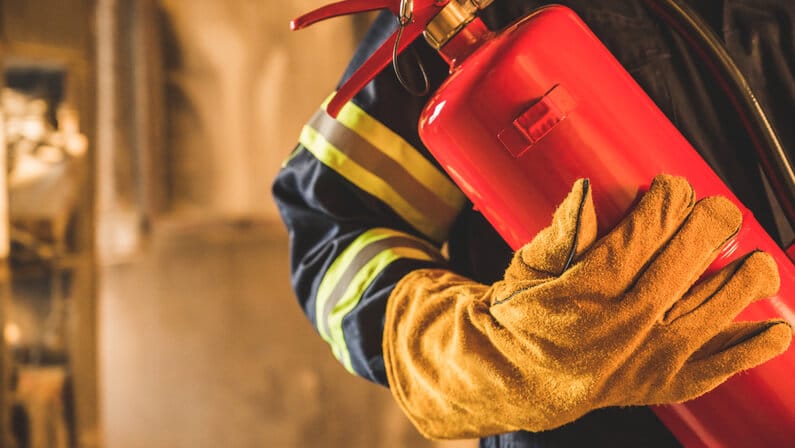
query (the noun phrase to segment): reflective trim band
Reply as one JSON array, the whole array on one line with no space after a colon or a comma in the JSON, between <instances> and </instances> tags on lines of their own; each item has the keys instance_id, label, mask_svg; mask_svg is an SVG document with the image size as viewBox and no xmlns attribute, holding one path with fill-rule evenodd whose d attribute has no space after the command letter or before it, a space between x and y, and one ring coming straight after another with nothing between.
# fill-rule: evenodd
<instances>
[{"instance_id":1,"label":"reflective trim band","mask_svg":"<svg viewBox=\"0 0 795 448\"><path fill-rule=\"evenodd\" d=\"M300 143L304 146L321 162L337 172L359 188L371 194L385 203L412 226L433 240L439 242L443 242L456 214L450 212L433 220L418 209L421 200L410 201L400 193L390 184L328 141L325 137L309 126L304 126L299 139Z\"/></svg>"},{"instance_id":2,"label":"reflective trim band","mask_svg":"<svg viewBox=\"0 0 795 448\"><path fill-rule=\"evenodd\" d=\"M341 110L336 120L359 135L371 145L388 157L411 169L411 174L431 192L436 192L440 199L456 211L460 211L466 201L465 196L455 184L451 181L416 149L401 137L386 126L375 119L355 104L349 101ZM331 98L330 96L322 106L324 111L328 102ZM330 116L324 114L329 120L333 120Z\"/></svg>"},{"instance_id":3,"label":"reflective trim band","mask_svg":"<svg viewBox=\"0 0 795 448\"><path fill-rule=\"evenodd\" d=\"M342 327L342 322L345 316L358 305L365 291L379 274L390 264L398 258L444 262L444 258L438 250L426 242L406 234L385 228L370 229L354 240L332 264L320 284L316 304L316 326L323 339L329 343L336 358L350 371L354 374Z\"/></svg>"},{"instance_id":4,"label":"reflective trim band","mask_svg":"<svg viewBox=\"0 0 795 448\"><path fill-rule=\"evenodd\" d=\"M443 243L454 220L466 202L465 196L449 179L418 151L399 136L350 101L342 109L337 119L331 118L325 111L325 104L302 130L300 141L315 157L359 188L382 201L413 227L435 242Z\"/></svg>"},{"instance_id":5,"label":"reflective trim band","mask_svg":"<svg viewBox=\"0 0 795 448\"><path fill-rule=\"evenodd\" d=\"M353 131L341 125L336 121L332 119L323 111L319 111L308 125L326 139L332 146L342 149L348 157L352 159L372 173L376 175L395 190L397 194L408 202L422 215L424 220L446 229L451 225L461 208L454 208L448 203L449 199L445 200L413 175L413 166L399 162L389 157Z\"/></svg>"}]
</instances>

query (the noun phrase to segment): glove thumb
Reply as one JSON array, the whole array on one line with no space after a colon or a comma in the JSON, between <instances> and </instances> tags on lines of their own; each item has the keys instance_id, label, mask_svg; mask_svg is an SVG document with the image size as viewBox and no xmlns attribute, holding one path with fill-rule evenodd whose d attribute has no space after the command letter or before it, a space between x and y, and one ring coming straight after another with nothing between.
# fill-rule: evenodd
<instances>
[{"instance_id":1,"label":"glove thumb","mask_svg":"<svg viewBox=\"0 0 795 448\"><path fill-rule=\"evenodd\" d=\"M592 198L589 179L580 179L575 182L571 191L555 211L551 225L538 233L533 240L517 251L505 274L505 279L516 281L542 279L559 276L568 268L571 263L595 241L597 234L597 221Z\"/></svg>"}]
</instances>

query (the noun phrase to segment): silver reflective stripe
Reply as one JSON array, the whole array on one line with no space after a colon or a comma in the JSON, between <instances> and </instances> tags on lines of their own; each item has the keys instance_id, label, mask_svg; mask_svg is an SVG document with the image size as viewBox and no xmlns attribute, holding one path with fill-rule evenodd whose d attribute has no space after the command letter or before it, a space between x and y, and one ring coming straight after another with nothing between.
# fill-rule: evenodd
<instances>
[{"instance_id":1,"label":"silver reflective stripe","mask_svg":"<svg viewBox=\"0 0 795 448\"><path fill-rule=\"evenodd\" d=\"M353 372L351 364L349 351L345 342L342 326L343 319L357 306L366 290L384 269L397 259L409 259L435 261L442 263L444 259L438 250L426 242L406 234L385 228L378 228L367 231L351 243L332 264L321 282L316 303L316 325L321 336L330 344L335 355L349 371Z\"/></svg>"},{"instance_id":2,"label":"silver reflective stripe","mask_svg":"<svg viewBox=\"0 0 795 448\"><path fill-rule=\"evenodd\" d=\"M434 241L439 242L446 240L449 229L466 201L463 194L448 178L406 141L352 103L345 105L336 120L332 118L321 109L302 130L300 141L316 158L358 187L382 201L413 227Z\"/></svg>"}]
</instances>

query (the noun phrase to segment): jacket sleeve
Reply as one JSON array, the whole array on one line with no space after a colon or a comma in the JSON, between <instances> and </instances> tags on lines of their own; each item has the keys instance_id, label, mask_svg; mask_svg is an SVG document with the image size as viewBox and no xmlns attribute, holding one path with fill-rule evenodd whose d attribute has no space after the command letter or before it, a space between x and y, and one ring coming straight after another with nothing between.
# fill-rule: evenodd
<instances>
[{"instance_id":1,"label":"jacket sleeve","mask_svg":"<svg viewBox=\"0 0 795 448\"><path fill-rule=\"evenodd\" d=\"M274 197L289 232L292 284L300 305L320 335L331 347L333 354L349 371L372 381L386 385L381 345L386 302L395 284L406 274L419 268L447 266L440 249L453 222L466 203L465 197L434 163L420 143L416 128L420 111L427 98L415 98L402 89L390 67L384 71L344 107L336 119L329 117L322 106L302 129L297 146L277 176L273 188ZM378 17L348 69L345 79L394 31L394 16L383 14ZM446 67L439 60L435 60L423 41L415 44L421 52L432 80L443 79Z\"/></svg>"}]
</instances>

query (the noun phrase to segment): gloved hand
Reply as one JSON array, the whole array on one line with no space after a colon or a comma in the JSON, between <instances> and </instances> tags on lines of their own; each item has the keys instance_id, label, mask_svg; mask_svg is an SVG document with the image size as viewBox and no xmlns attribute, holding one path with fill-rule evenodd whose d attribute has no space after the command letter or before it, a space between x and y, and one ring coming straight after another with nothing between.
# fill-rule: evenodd
<instances>
[{"instance_id":1,"label":"gloved hand","mask_svg":"<svg viewBox=\"0 0 795 448\"><path fill-rule=\"evenodd\" d=\"M792 330L784 321L732 323L733 318L752 301L776 293L780 282L773 258L762 252L751 253L693 287L725 242L737 232L742 222L739 210L725 198L711 196L694 204L694 191L684 179L659 175L633 211L607 235L596 242L596 219L588 182L581 179L555 213L552 224L516 253L502 280L489 287L444 270L418 270L404 277L389 297L383 344L389 386L401 407L423 435L432 438L459 438L483 436L522 429L532 431L554 429L600 407L672 403L692 399L716 387L734 373L755 366L783 352L791 342Z\"/></svg>"}]
</instances>

